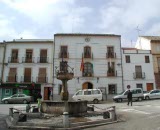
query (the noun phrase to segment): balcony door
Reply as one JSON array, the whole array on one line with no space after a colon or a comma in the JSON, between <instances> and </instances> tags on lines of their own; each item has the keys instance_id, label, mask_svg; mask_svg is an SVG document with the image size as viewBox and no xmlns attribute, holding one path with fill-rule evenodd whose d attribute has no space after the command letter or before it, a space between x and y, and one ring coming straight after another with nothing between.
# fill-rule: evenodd
<instances>
[{"instance_id":1,"label":"balcony door","mask_svg":"<svg viewBox=\"0 0 160 130\"><path fill-rule=\"evenodd\" d=\"M14 49L12 50L11 61L13 63L17 63L18 61L18 49Z\"/></svg>"},{"instance_id":2,"label":"balcony door","mask_svg":"<svg viewBox=\"0 0 160 130\"><path fill-rule=\"evenodd\" d=\"M24 75L24 82L31 82L31 68L25 68Z\"/></svg>"},{"instance_id":3,"label":"balcony door","mask_svg":"<svg viewBox=\"0 0 160 130\"><path fill-rule=\"evenodd\" d=\"M142 67L140 66L135 66L136 78L142 78Z\"/></svg>"},{"instance_id":4,"label":"balcony door","mask_svg":"<svg viewBox=\"0 0 160 130\"><path fill-rule=\"evenodd\" d=\"M112 47L107 47L107 50L108 58L114 58L114 48Z\"/></svg>"},{"instance_id":5,"label":"balcony door","mask_svg":"<svg viewBox=\"0 0 160 130\"><path fill-rule=\"evenodd\" d=\"M46 68L39 68L38 82L42 83L46 83Z\"/></svg>"},{"instance_id":6,"label":"balcony door","mask_svg":"<svg viewBox=\"0 0 160 130\"><path fill-rule=\"evenodd\" d=\"M33 50L29 49L27 49L26 52L26 63L32 63Z\"/></svg>"},{"instance_id":7,"label":"balcony door","mask_svg":"<svg viewBox=\"0 0 160 130\"><path fill-rule=\"evenodd\" d=\"M17 68L10 68L9 72L8 81L9 82L16 82L16 78Z\"/></svg>"},{"instance_id":8,"label":"balcony door","mask_svg":"<svg viewBox=\"0 0 160 130\"><path fill-rule=\"evenodd\" d=\"M68 52L68 47L66 46L61 46L60 58L68 58L67 54Z\"/></svg>"},{"instance_id":9,"label":"balcony door","mask_svg":"<svg viewBox=\"0 0 160 130\"><path fill-rule=\"evenodd\" d=\"M46 49L42 49L41 51L40 49L40 63L46 63L47 61L47 50Z\"/></svg>"}]
</instances>

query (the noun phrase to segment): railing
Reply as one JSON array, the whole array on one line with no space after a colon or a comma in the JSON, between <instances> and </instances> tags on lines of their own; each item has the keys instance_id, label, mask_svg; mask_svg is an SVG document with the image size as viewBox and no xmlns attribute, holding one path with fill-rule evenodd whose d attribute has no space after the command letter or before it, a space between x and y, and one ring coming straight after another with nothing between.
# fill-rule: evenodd
<instances>
[{"instance_id":1,"label":"railing","mask_svg":"<svg viewBox=\"0 0 160 130\"><path fill-rule=\"evenodd\" d=\"M37 59L37 63L48 63L48 57L38 57Z\"/></svg>"},{"instance_id":2,"label":"railing","mask_svg":"<svg viewBox=\"0 0 160 130\"><path fill-rule=\"evenodd\" d=\"M93 77L93 73L87 73L83 72L82 75L84 77Z\"/></svg>"},{"instance_id":3,"label":"railing","mask_svg":"<svg viewBox=\"0 0 160 130\"><path fill-rule=\"evenodd\" d=\"M33 77L29 76L21 76L21 82L33 82Z\"/></svg>"},{"instance_id":4,"label":"railing","mask_svg":"<svg viewBox=\"0 0 160 130\"><path fill-rule=\"evenodd\" d=\"M43 76L45 77L42 76L39 76L36 78L36 82L39 83L48 83L48 77Z\"/></svg>"},{"instance_id":5,"label":"railing","mask_svg":"<svg viewBox=\"0 0 160 130\"><path fill-rule=\"evenodd\" d=\"M88 58L93 59L93 53L88 54L82 53L82 57L84 58Z\"/></svg>"},{"instance_id":6,"label":"railing","mask_svg":"<svg viewBox=\"0 0 160 130\"><path fill-rule=\"evenodd\" d=\"M145 77L145 72L136 72L134 73L133 74L133 78L135 79L139 79L137 78L141 79L144 79Z\"/></svg>"},{"instance_id":7,"label":"railing","mask_svg":"<svg viewBox=\"0 0 160 130\"><path fill-rule=\"evenodd\" d=\"M7 76L6 78L6 82L17 82L18 78L18 76L14 75L16 76Z\"/></svg>"},{"instance_id":8,"label":"railing","mask_svg":"<svg viewBox=\"0 0 160 130\"><path fill-rule=\"evenodd\" d=\"M60 52L59 54L59 58L63 58L61 57L65 58L69 58L69 53L64 53Z\"/></svg>"},{"instance_id":9,"label":"railing","mask_svg":"<svg viewBox=\"0 0 160 130\"><path fill-rule=\"evenodd\" d=\"M8 57L8 63L19 63L19 59L14 57Z\"/></svg>"},{"instance_id":10,"label":"railing","mask_svg":"<svg viewBox=\"0 0 160 130\"><path fill-rule=\"evenodd\" d=\"M115 71L111 71L109 70L108 69L107 74L108 77L113 76L117 76L117 71L113 70Z\"/></svg>"},{"instance_id":11,"label":"railing","mask_svg":"<svg viewBox=\"0 0 160 130\"><path fill-rule=\"evenodd\" d=\"M27 57L22 57L22 63L34 63L34 57L29 58Z\"/></svg>"},{"instance_id":12,"label":"railing","mask_svg":"<svg viewBox=\"0 0 160 130\"><path fill-rule=\"evenodd\" d=\"M108 52L107 54L106 52L106 58L116 58L116 53L112 52Z\"/></svg>"}]
</instances>

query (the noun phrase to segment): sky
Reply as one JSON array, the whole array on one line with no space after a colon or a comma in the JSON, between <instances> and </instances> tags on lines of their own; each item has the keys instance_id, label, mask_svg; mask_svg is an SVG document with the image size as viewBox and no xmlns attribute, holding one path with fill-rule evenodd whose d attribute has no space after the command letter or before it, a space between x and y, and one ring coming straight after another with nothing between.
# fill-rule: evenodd
<instances>
[{"instance_id":1,"label":"sky","mask_svg":"<svg viewBox=\"0 0 160 130\"><path fill-rule=\"evenodd\" d=\"M53 39L54 34L59 33L83 33L106 34L112 34L121 35L121 39L122 47L134 47L135 43L139 35L156 36L160 36L160 0L0 0L0 42L4 41L2 40L8 41L21 38L26 39Z\"/></svg>"}]
</instances>

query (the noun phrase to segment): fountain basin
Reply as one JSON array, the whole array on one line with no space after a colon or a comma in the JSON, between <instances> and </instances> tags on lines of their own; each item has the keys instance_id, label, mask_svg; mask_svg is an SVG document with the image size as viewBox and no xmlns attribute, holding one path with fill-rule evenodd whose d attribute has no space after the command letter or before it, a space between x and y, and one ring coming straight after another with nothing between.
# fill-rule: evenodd
<instances>
[{"instance_id":1,"label":"fountain basin","mask_svg":"<svg viewBox=\"0 0 160 130\"><path fill-rule=\"evenodd\" d=\"M48 101L42 101L41 104L41 109L42 113L54 114L58 115L56 114L60 114L62 115L64 111L64 107L65 103L62 101L63 102ZM77 102L73 101L69 101L68 104L68 111L70 115L79 115L87 112L87 101L79 101Z\"/></svg>"}]
</instances>

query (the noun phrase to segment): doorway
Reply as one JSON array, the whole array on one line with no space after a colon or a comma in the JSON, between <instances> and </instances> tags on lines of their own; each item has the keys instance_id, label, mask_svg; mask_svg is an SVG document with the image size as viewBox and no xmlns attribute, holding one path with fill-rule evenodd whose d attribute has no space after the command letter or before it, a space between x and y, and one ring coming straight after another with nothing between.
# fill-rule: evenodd
<instances>
[{"instance_id":1,"label":"doorway","mask_svg":"<svg viewBox=\"0 0 160 130\"><path fill-rule=\"evenodd\" d=\"M50 87L44 87L44 100L50 100L50 93L51 95Z\"/></svg>"},{"instance_id":2,"label":"doorway","mask_svg":"<svg viewBox=\"0 0 160 130\"><path fill-rule=\"evenodd\" d=\"M82 85L82 89L93 89L93 84L89 82L87 82Z\"/></svg>"},{"instance_id":3,"label":"doorway","mask_svg":"<svg viewBox=\"0 0 160 130\"><path fill-rule=\"evenodd\" d=\"M147 83L147 91L153 90L153 83Z\"/></svg>"}]
</instances>

